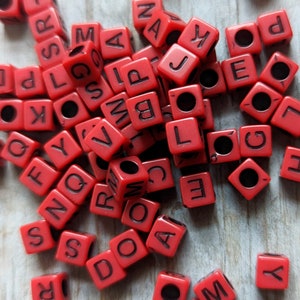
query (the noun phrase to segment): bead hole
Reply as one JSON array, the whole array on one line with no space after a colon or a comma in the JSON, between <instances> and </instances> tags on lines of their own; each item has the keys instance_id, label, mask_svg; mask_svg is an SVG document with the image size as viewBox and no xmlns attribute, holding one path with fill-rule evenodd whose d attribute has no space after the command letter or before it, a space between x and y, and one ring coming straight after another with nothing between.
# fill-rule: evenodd
<instances>
[{"instance_id":1,"label":"bead hole","mask_svg":"<svg viewBox=\"0 0 300 300\"><path fill-rule=\"evenodd\" d=\"M175 31L170 32L166 39L166 43L168 46L172 45L177 42L178 39L181 34L181 31L177 30L173 30Z\"/></svg>"},{"instance_id":2,"label":"bead hole","mask_svg":"<svg viewBox=\"0 0 300 300\"><path fill-rule=\"evenodd\" d=\"M232 151L233 147L233 143L231 139L229 137L225 136L220 136L222 137L219 137L215 140L214 145L215 150L218 154L225 155L229 154Z\"/></svg>"},{"instance_id":3,"label":"bead hole","mask_svg":"<svg viewBox=\"0 0 300 300\"><path fill-rule=\"evenodd\" d=\"M242 185L247 188L252 188L256 186L258 182L259 178L257 173L254 169L248 168L242 171L239 176L239 180Z\"/></svg>"},{"instance_id":4,"label":"bead hole","mask_svg":"<svg viewBox=\"0 0 300 300\"><path fill-rule=\"evenodd\" d=\"M67 101L62 105L61 111L64 117L68 118L72 118L76 116L78 112L78 104L71 100Z\"/></svg>"},{"instance_id":5,"label":"bead hole","mask_svg":"<svg viewBox=\"0 0 300 300\"><path fill-rule=\"evenodd\" d=\"M12 4L12 0L0 0L0 8L1 10L5 10L9 8Z\"/></svg>"},{"instance_id":6,"label":"bead hole","mask_svg":"<svg viewBox=\"0 0 300 300\"><path fill-rule=\"evenodd\" d=\"M265 111L270 108L271 104L271 100L270 96L266 93L262 92L258 92L260 93L255 94L252 100L252 104L255 109L259 111Z\"/></svg>"},{"instance_id":7,"label":"bead hole","mask_svg":"<svg viewBox=\"0 0 300 300\"><path fill-rule=\"evenodd\" d=\"M17 113L15 107L11 106L12 105L8 105L4 107L1 112L1 119L5 122L11 122L15 120Z\"/></svg>"},{"instance_id":8,"label":"bead hole","mask_svg":"<svg viewBox=\"0 0 300 300\"><path fill-rule=\"evenodd\" d=\"M286 63L282 62L277 62L272 66L271 71L271 73L273 77L277 80L284 80L288 77L290 73L290 69Z\"/></svg>"},{"instance_id":9,"label":"bead hole","mask_svg":"<svg viewBox=\"0 0 300 300\"><path fill-rule=\"evenodd\" d=\"M237 31L235 35L235 40L236 44L237 44L241 47L249 47L253 42L253 35L249 30L243 29L238 31Z\"/></svg>"},{"instance_id":10,"label":"bead hole","mask_svg":"<svg viewBox=\"0 0 300 300\"><path fill-rule=\"evenodd\" d=\"M217 84L219 80L219 76L217 72L215 70L211 69L208 69L201 72L199 81L201 85L207 88L211 88Z\"/></svg>"},{"instance_id":11,"label":"bead hole","mask_svg":"<svg viewBox=\"0 0 300 300\"><path fill-rule=\"evenodd\" d=\"M125 173L130 174L135 174L139 171L139 167L138 166L135 162L129 161L122 161L120 165L121 170Z\"/></svg>"},{"instance_id":12,"label":"bead hole","mask_svg":"<svg viewBox=\"0 0 300 300\"><path fill-rule=\"evenodd\" d=\"M61 284L62 288L63 295L66 297L68 296L68 284L66 279L63 279Z\"/></svg>"},{"instance_id":13,"label":"bead hole","mask_svg":"<svg viewBox=\"0 0 300 300\"><path fill-rule=\"evenodd\" d=\"M110 164L98 156L96 158L96 163L99 168L103 170L108 170L108 166Z\"/></svg>"},{"instance_id":14,"label":"bead hole","mask_svg":"<svg viewBox=\"0 0 300 300\"><path fill-rule=\"evenodd\" d=\"M177 105L180 110L183 111L187 112L192 110L195 108L196 104L196 100L195 96L191 93L187 92L183 92L185 93L180 94L178 98L177 99Z\"/></svg>"},{"instance_id":15,"label":"bead hole","mask_svg":"<svg viewBox=\"0 0 300 300\"><path fill-rule=\"evenodd\" d=\"M72 57L77 55L77 54L81 53L84 48L84 46L82 45L77 47L76 47L69 52L69 56Z\"/></svg>"},{"instance_id":16,"label":"bead hole","mask_svg":"<svg viewBox=\"0 0 300 300\"><path fill-rule=\"evenodd\" d=\"M164 286L161 291L161 295L164 300L174 300L179 299L180 295L180 291L178 287L176 285L172 284L168 284Z\"/></svg>"}]
</instances>

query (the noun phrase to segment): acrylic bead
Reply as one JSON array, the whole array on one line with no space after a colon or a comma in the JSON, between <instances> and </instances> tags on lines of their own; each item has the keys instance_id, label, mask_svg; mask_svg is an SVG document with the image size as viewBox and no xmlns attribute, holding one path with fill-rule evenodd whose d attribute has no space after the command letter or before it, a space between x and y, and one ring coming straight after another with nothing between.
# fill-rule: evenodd
<instances>
[{"instance_id":1,"label":"acrylic bead","mask_svg":"<svg viewBox=\"0 0 300 300\"><path fill-rule=\"evenodd\" d=\"M295 147L287 146L289 147L286 147L283 159L280 170L280 177L297 182L300 182L300 149Z\"/></svg>"}]
</instances>

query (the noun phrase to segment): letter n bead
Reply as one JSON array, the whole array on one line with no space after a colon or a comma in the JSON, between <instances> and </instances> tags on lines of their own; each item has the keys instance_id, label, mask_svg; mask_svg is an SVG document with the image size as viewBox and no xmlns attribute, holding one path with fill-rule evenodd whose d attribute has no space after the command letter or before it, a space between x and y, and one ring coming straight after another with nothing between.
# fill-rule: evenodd
<instances>
[{"instance_id":1,"label":"letter n bead","mask_svg":"<svg viewBox=\"0 0 300 300\"><path fill-rule=\"evenodd\" d=\"M68 277L67 273L61 272L62 273L49 274L37 277L31 279L31 284L32 300L52 299L63 300L70 300L68 281Z\"/></svg>"},{"instance_id":2,"label":"letter n bead","mask_svg":"<svg viewBox=\"0 0 300 300\"><path fill-rule=\"evenodd\" d=\"M96 287L101 290L125 278L127 274L125 270L120 266L117 260L111 250L107 250L104 252L100 253L87 261L86 264L87 269Z\"/></svg>"},{"instance_id":3,"label":"letter n bead","mask_svg":"<svg viewBox=\"0 0 300 300\"><path fill-rule=\"evenodd\" d=\"M262 254L258 254L257 258L256 273L256 286L262 289L283 290L288 288L289 280L289 260L287 256L276 254L264 253Z\"/></svg>"},{"instance_id":4,"label":"letter n bead","mask_svg":"<svg viewBox=\"0 0 300 300\"><path fill-rule=\"evenodd\" d=\"M172 299L183 300L187 299L188 294L191 281L189 277L178 273L171 272L165 271L160 271L157 277L153 295L152 300L159 300Z\"/></svg>"},{"instance_id":5,"label":"letter n bead","mask_svg":"<svg viewBox=\"0 0 300 300\"><path fill-rule=\"evenodd\" d=\"M298 148L292 147L288 146L290 147L286 147L280 171L280 177L297 182L300 182L300 149Z\"/></svg>"},{"instance_id":6,"label":"letter n bead","mask_svg":"<svg viewBox=\"0 0 300 300\"><path fill-rule=\"evenodd\" d=\"M233 287L227 278L221 270L217 269L198 281L193 288L195 293L199 300L216 299L236 300L236 295L235 291Z\"/></svg>"},{"instance_id":7,"label":"letter n bead","mask_svg":"<svg viewBox=\"0 0 300 300\"><path fill-rule=\"evenodd\" d=\"M174 257L177 251L179 245L186 231L186 226L182 223L169 217L165 215L161 215L155 221L146 241L146 245L148 249L152 251L168 257Z\"/></svg>"},{"instance_id":8,"label":"letter n bead","mask_svg":"<svg viewBox=\"0 0 300 300\"><path fill-rule=\"evenodd\" d=\"M256 163L250 158L246 159L236 170L232 172L228 178L229 182L241 193L244 198L248 200L252 200L260 191L268 185L271 179L267 173Z\"/></svg>"},{"instance_id":9,"label":"letter n bead","mask_svg":"<svg viewBox=\"0 0 300 300\"><path fill-rule=\"evenodd\" d=\"M66 263L78 266L85 266L86 261L89 259L89 255L91 252L92 246L96 239L96 236L91 234L85 233L76 232L68 230L66 230L61 233L56 253L55 258Z\"/></svg>"}]
</instances>

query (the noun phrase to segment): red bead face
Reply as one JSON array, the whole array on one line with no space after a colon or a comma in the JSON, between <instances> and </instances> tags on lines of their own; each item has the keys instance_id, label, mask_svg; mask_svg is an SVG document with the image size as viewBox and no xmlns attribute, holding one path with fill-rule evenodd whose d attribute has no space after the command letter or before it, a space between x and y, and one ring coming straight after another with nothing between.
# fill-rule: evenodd
<instances>
[{"instance_id":1,"label":"red bead face","mask_svg":"<svg viewBox=\"0 0 300 300\"><path fill-rule=\"evenodd\" d=\"M280 177L288 179L296 182L300 182L300 150L299 148L291 147L286 147L285 153L283 159L280 171Z\"/></svg>"},{"instance_id":2,"label":"red bead face","mask_svg":"<svg viewBox=\"0 0 300 300\"><path fill-rule=\"evenodd\" d=\"M241 193L244 198L248 200L252 200L260 191L268 185L271 179L267 173L256 163L250 158L242 163L234 172L232 172L228 178L229 182Z\"/></svg>"},{"instance_id":3,"label":"red bead face","mask_svg":"<svg viewBox=\"0 0 300 300\"><path fill-rule=\"evenodd\" d=\"M180 188L182 200L183 205L188 208L193 208L208 205L215 203L215 194L213 185L211 177L208 172L205 172L192 175L184 176L180 178Z\"/></svg>"},{"instance_id":4,"label":"red bead face","mask_svg":"<svg viewBox=\"0 0 300 300\"><path fill-rule=\"evenodd\" d=\"M288 288L289 280L289 258L283 255L264 253L266 254L260 254L257 256L256 275L256 286L262 289L283 290Z\"/></svg>"},{"instance_id":5,"label":"red bead face","mask_svg":"<svg viewBox=\"0 0 300 300\"><path fill-rule=\"evenodd\" d=\"M214 131L215 126L214 125L214 120L213 113L210 100L208 99L203 99L205 112L205 117L199 120L199 124L201 129L203 130Z\"/></svg>"},{"instance_id":6,"label":"red bead face","mask_svg":"<svg viewBox=\"0 0 300 300\"><path fill-rule=\"evenodd\" d=\"M7 64L0 64L0 95L10 95L14 93L14 72L15 68L11 65Z\"/></svg>"},{"instance_id":7,"label":"red bead face","mask_svg":"<svg viewBox=\"0 0 300 300\"><path fill-rule=\"evenodd\" d=\"M108 162L104 160L95 154L96 153L92 151L88 153L88 159L94 176L98 182L102 182L105 181L107 173L108 167Z\"/></svg>"},{"instance_id":8,"label":"red bead face","mask_svg":"<svg viewBox=\"0 0 300 300\"><path fill-rule=\"evenodd\" d=\"M24 21L25 17L22 8L22 3L18 0L12 0L10 1L1 3L0 12L0 21L7 24L11 24L18 23L22 21Z\"/></svg>"},{"instance_id":9,"label":"red bead face","mask_svg":"<svg viewBox=\"0 0 300 300\"><path fill-rule=\"evenodd\" d=\"M55 0L47 0L39 1L23 0L23 8L27 15L32 15L51 7L56 7L56 5Z\"/></svg>"}]
</instances>

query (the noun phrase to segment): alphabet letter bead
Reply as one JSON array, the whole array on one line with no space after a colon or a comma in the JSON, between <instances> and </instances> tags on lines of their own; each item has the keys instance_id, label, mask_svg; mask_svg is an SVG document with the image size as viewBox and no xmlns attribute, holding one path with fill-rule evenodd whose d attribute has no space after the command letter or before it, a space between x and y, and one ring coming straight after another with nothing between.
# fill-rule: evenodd
<instances>
[{"instance_id":1,"label":"alphabet letter bead","mask_svg":"<svg viewBox=\"0 0 300 300\"><path fill-rule=\"evenodd\" d=\"M27 15L32 15L44 10L48 8L55 7L56 3L56 1L54 0L33 1L29 0L23 0L23 8Z\"/></svg>"},{"instance_id":2,"label":"alphabet letter bead","mask_svg":"<svg viewBox=\"0 0 300 300\"><path fill-rule=\"evenodd\" d=\"M165 271L160 271L157 277L153 295L152 300L159 300L172 299L183 300L187 299L188 294L191 281L189 277L178 273L171 272Z\"/></svg>"},{"instance_id":3,"label":"alphabet letter bead","mask_svg":"<svg viewBox=\"0 0 300 300\"><path fill-rule=\"evenodd\" d=\"M0 95L10 95L14 93L14 85L15 87L14 80L14 70L15 70L14 66L7 64L0 64Z\"/></svg>"},{"instance_id":4,"label":"alphabet letter bead","mask_svg":"<svg viewBox=\"0 0 300 300\"><path fill-rule=\"evenodd\" d=\"M280 177L288 179L293 181L300 182L300 149L298 148L292 147L288 146L290 147L286 147L285 152L280 171Z\"/></svg>"},{"instance_id":5,"label":"alphabet letter bead","mask_svg":"<svg viewBox=\"0 0 300 300\"><path fill-rule=\"evenodd\" d=\"M209 156L210 162L214 164L219 163L224 163L229 162L236 161L240 159L240 150L237 131L236 129L229 129L225 130L212 132L207 133L207 140Z\"/></svg>"},{"instance_id":6,"label":"alphabet letter bead","mask_svg":"<svg viewBox=\"0 0 300 300\"><path fill-rule=\"evenodd\" d=\"M192 208L197 207L208 205L215 203L215 194L211 177L209 172L205 172L192 175L184 176L180 178L180 188L182 200L183 205L188 208Z\"/></svg>"},{"instance_id":7,"label":"alphabet letter bead","mask_svg":"<svg viewBox=\"0 0 300 300\"><path fill-rule=\"evenodd\" d=\"M55 257L58 260L71 264L78 266L85 266L86 261L89 259L89 254L96 238L96 236L91 234L85 233L81 233L68 230L62 231L59 241L58 246Z\"/></svg>"},{"instance_id":8,"label":"alphabet letter bead","mask_svg":"<svg viewBox=\"0 0 300 300\"><path fill-rule=\"evenodd\" d=\"M268 85L269 85L281 93L284 93L288 88L292 82L298 69L298 64L286 56L281 53L277 51L272 55L262 71L260 75L260 80Z\"/></svg>"},{"instance_id":9,"label":"alphabet letter bead","mask_svg":"<svg viewBox=\"0 0 300 300\"><path fill-rule=\"evenodd\" d=\"M260 191L268 185L271 179L267 173L256 163L250 158L249 158L239 165L239 166L236 170L232 172L228 178L229 182L241 193L244 198L248 200L252 200Z\"/></svg>"},{"instance_id":10,"label":"alphabet letter bead","mask_svg":"<svg viewBox=\"0 0 300 300\"><path fill-rule=\"evenodd\" d=\"M102 182L105 181L109 163L98 156L92 151L91 150L88 154L88 159L94 176L98 182Z\"/></svg>"},{"instance_id":11,"label":"alphabet letter bead","mask_svg":"<svg viewBox=\"0 0 300 300\"><path fill-rule=\"evenodd\" d=\"M112 251L121 267L123 268L127 268L148 255L148 251L144 244L142 240L139 236L136 230L130 229L118 235L111 239L109 243L111 251Z\"/></svg>"},{"instance_id":12,"label":"alphabet letter bead","mask_svg":"<svg viewBox=\"0 0 300 300\"><path fill-rule=\"evenodd\" d=\"M111 250L107 250L107 251L100 253L86 262L86 266L89 273L96 287L101 290L125 278L127 274L125 270L120 266Z\"/></svg>"},{"instance_id":13,"label":"alphabet letter bead","mask_svg":"<svg viewBox=\"0 0 300 300\"><path fill-rule=\"evenodd\" d=\"M200 280L196 284L193 289L195 293L199 300L204 300L208 299L215 298L230 300L236 300L236 295L235 291L233 287L227 278L221 270L217 269Z\"/></svg>"},{"instance_id":14,"label":"alphabet letter bead","mask_svg":"<svg viewBox=\"0 0 300 300\"><path fill-rule=\"evenodd\" d=\"M68 277L67 273L61 272L62 273L49 274L37 277L31 279L32 300L54 299L61 300L70 300L69 294Z\"/></svg>"},{"instance_id":15,"label":"alphabet letter bead","mask_svg":"<svg viewBox=\"0 0 300 300\"><path fill-rule=\"evenodd\" d=\"M186 231L186 227L184 224L165 215L161 215L155 221L152 228L146 241L146 245L149 250L156 252L168 257L174 257L176 253L178 247Z\"/></svg>"},{"instance_id":16,"label":"alphabet letter bead","mask_svg":"<svg viewBox=\"0 0 300 300\"><path fill-rule=\"evenodd\" d=\"M23 130L24 128L24 116L23 118L24 113L23 102L22 100L13 99L9 99L5 98L7 99L1 99L0 104L0 130L6 131L17 130Z\"/></svg>"},{"instance_id":17,"label":"alphabet letter bead","mask_svg":"<svg viewBox=\"0 0 300 300\"><path fill-rule=\"evenodd\" d=\"M285 10L276 11L261 15L257 18L257 22L261 37L264 45L268 46L282 42L289 42L293 35L292 29L286 12Z\"/></svg>"},{"instance_id":18,"label":"alphabet letter bead","mask_svg":"<svg viewBox=\"0 0 300 300\"><path fill-rule=\"evenodd\" d=\"M39 220L34 222L24 225L20 227L20 231L24 247L27 254L39 253L53 248L56 244L56 242L53 238L51 230L52 230L49 224L46 220Z\"/></svg>"},{"instance_id":19,"label":"alphabet letter bead","mask_svg":"<svg viewBox=\"0 0 300 300\"><path fill-rule=\"evenodd\" d=\"M214 120L213 113L210 100L206 98L207 99L203 99L205 111L205 117L199 120L200 129L210 131L214 131L215 126L214 125Z\"/></svg>"},{"instance_id":20,"label":"alphabet letter bead","mask_svg":"<svg viewBox=\"0 0 300 300\"><path fill-rule=\"evenodd\" d=\"M239 131L240 141L240 151L242 157L270 157L272 154L272 135L271 126L267 125L249 125L240 127Z\"/></svg>"},{"instance_id":21,"label":"alphabet letter bead","mask_svg":"<svg viewBox=\"0 0 300 300\"><path fill-rule=\"evenodd\" d=\"M264 289L283 290L288 288L289 280L289 260L287 256L275 254L265 253L257 255L256 276L256 286L259 288Z\"/></svg>"},{"instance_id":22,"label":"alphabet letter bead","mask_svg":"<svg viewBox=\"0 0 300 300\"><path fill-rule=\"evenodd\" d=\"M175 167L178 168L183 168L191 166L207 164L208 162L205 149L200 151L194 152L190 152L184 153L177 155L173 155L173 159Z\"/></svg>"},{"instance_id":23,"label":"alphabet letter bead","mask_svg":"<svg viewBox=\"0 0 300 300\"><path fill-rule=\"evenodd\" d=\"M3 1L0 5L0 20L1 22L9 24L18 23L24 20L25 18L22 8L22 2L18 0L12 0L8 1Z\"/></svg>"}]
</instances>

